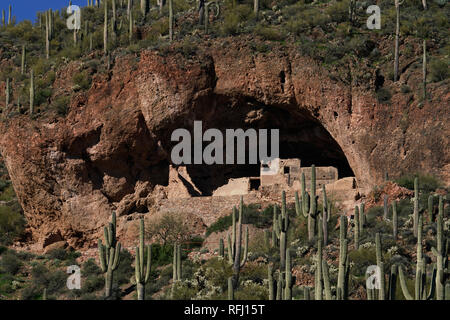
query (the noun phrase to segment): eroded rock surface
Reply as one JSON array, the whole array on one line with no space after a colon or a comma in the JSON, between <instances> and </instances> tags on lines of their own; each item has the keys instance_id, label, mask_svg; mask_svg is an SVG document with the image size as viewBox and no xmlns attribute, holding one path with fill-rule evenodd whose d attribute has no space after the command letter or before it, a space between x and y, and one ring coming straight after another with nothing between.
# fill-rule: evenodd
<instances>
[{"instance_id":1,"label":"eroded rock surface","mask_svg":"<svg viewBox=\"0 0 450 320\"><path fill-rule=\"evenodd\" d=\"M77 248L92 246L114 209L122 216L136 213L147 214L155 203L168 197L176 197L176 190L167 190L171 178L182 179L182 174L170 173L171 133L176 128L192 128L194 120L202 120L206 128L290 128L281 138L317 147L313 157L340 161L345 158L355 176L358 187L367 190L382 181L386 171L392 178L408 172L420 172L438 175L448 186L450 182L449 113L449 93L446 87L429 87L433 97L440 97L419 107L418 102L399 92L394 94L389 105L377 103L374 93L375 72L356 64L345 67L353 74L361 72L372 73L368 83L340 81L310 59L303 57L293 48L275 48L269 53L255 53L243 39L213 42L205 52L189 59L175 53L163 56L151 51L143 51L140 56L130 55L116 57L110 72L95 75L91 89L72 98L69 114L65 117L47 116L32 120L26 115L15 117L1 124L0 150L9 171L15 190L29 222L34 241L44 246L50 235L59 235L54 242L67 241L69 245ZM198 194L209 188L215 189L227 176L227 169L217 167L208 169L187 168L196 172ZM73 62L66 69L58 71L54 92L69 90L68 72L79 67L79 63Z\"/></svg>"}]
</instances>

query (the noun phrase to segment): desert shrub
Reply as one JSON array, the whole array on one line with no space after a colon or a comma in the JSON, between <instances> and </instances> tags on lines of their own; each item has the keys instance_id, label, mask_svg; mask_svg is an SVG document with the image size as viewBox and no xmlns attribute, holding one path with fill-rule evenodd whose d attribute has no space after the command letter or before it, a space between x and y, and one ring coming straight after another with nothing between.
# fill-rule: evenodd
<instances>
[{"instance_id":1,"label":"desert shrub","mask_svg":"<svg viewBox=\"0 0 450 320\"><path fill-rule=\"evenodd\" d=\"M411 91L411 88L407 85L403 84L401 87L401 92L405 94L408 93L412 92Z\"/></svg>"},{"instance_id":2,"label":"desert shrub","mask_svg":"<svg viewBox=\"0 0 450 320\"><path fill-rule=\"evenodd\" d=\"M397 184L410 190L414 190L414 181L416 177L418 177L419 183L419 192L432 192L441 186L441 184L438 179L433 176L424 174L408 174L404 175L394 181L397 183Z\"/></svg>"},{"instance_id":3,"label":"desert shrub","mask_svg":"<svg viewBox=\"0 0 450 320\"><path fill-rule=\"evenodd\" d=\"M56 111L59 115L64 116L68 113L71 96L59 96L55 98L52 104Z\"/></svg>"},{"instance_id":4,"label":"desert shrub","mask_svg":"<svg viewBox=\"0 0 450 320\"><path fill-rule=\"evenodd\" d=\"M8 201L12 200L15 196L15 193L13 188L9 183L8 186L7 186L3 189L1 194L0 195L0 201Z\"/></svg>"},{"instance_id":5,"label":"desert shrub","mask_svg":"<svg viewBox=\"0 0 450 320\"><path fill-rule=\"evenodd\" d=\"M260 206L256 204L251 204L247 206L245 204L243 207L243 224L250 224L254 225L259 228L266 228L270 226L272 222L273 216L273 206L269 206L260 212ZM232 214L228 215L220 218L208 228L207 227L206 236L216 232L221 232L226 230L232 226ZM238 212L236 212L236 221L238 221ZM292 215L292 209L291 212Z\"/></svg>"},{"instance_id":6,"label":"desert shrub","mask_svg":"<svg viewBox=\"0 0 450 320\"><path fill-rule=\"evenodd\" d=\"M259 36L265 40L276 41L282 41L285 37L285 35L278 29L274 27L266 27L259 25L255 28L255 33Z\"/></svg>"},{"instance_id":7,"label":"desert shrub","mask_svg":"<svg viewBox=\"0 0 450 320\"><path fill-rule=\"evenodd\" d=\"M155 267L162 266L172 263L173 259L173 246L169 245L153 244L152 247L152 263Z\"/></svg>"},{"instance_id":8,"label":"desert shrub","mask_svg":"<svg viewBox=\"0 0 450 320\"><path fill-rule=\"evenodd\" d=\"M145 227L145 234L147 238L151 239L155 239L164 245L170 244L174 244L176 242L184 242L189 241L193 234L193 230L188 229L183 221L183 216L178 213L171 213L163 213L161 217L151 223L147 223Z\"/></svg>"},{"instance_id":9,"label":"desert shrub","mask_svg":"<svg viewBox=\"0 0 450 320\"><path fill-rule=\"evenodd\" d=\"M47 287L47 293L50 294L58 293L64 289L66 284L67 276L65 272L61 270L51 271L43 264L40 263L32 267L31 273L32 277L33 285L42 290Z\"/></svg>"},{"instance_id":10,"label":"desert shrub","mask_svg":"<svg viewBox=\"0 0 450 320\"><path fill-rule=\"evenodd\" d=\"M449 69L449 63L443 60L435 59L433 59L430 64L430 75L431 81L436 82L442 81L448 78L450 74Z\"/></svg>"},{"instance_id":11,"label":"desert shrub","mask_svg":"<svg viewBox=\"0 0 450 320\"><path fill-rule=\"evenodd\" d=\"M36 300L40 298L44 292L41 290L37 287L33 285L32 285L24 288L21 292L21 300Z\"/></svg>"},{"instance_id":12,"label":"desert shrub","mask_svg":"<svg viewBox=\"0 0 450 320\"><path fill-rule=\"evenodd\" d=\"M268 291L266 286L250 281L247 281L242 283L240 287L235 292L235 299L240 300L268 300Z\"/></svg>"},{"instance_id":13,"label":"desert shrub","mask_svg":"<svg viewBox=\"0 0 450 320\"><path fill-rule=\"evenodd\" d=\"M350 261L354 264L353 265L351 273L358 276L364 276L368 266L372 265L376 265L376 258L375 245L368 248L361 247L357 250L350 251L349 254Z\"/></svg>"},{"instance_id":14,"label":"desert shrub","mask_svg":"<svg viewBox=\"0 0 450 320\"><path fill-rule=\"evenodd\" d=\"M79 72L74 75L73 74L72 80L75 86L74 89L79 90L87 90L90 88L92 79L90 75L89 75L87 71L81 71L83 72Z\"/></svg>"},{"instance_id":15,"label":"desert shrub","mask_svg":"<svg viewBox=\"0 0 450 320\"><path fill-rule=\"evenodd\" d=\"M0 261L0 267L3 271L12 275L14 275L18 273L22 265L22 263L16 255L13 250L8 250L7 252L2 255L2 259Z\"/></svg>"},{"instance_id":16,"label":"desert shrub","mask_svg":"<svg viewBox=\"0 0 450 320\"><path fill-rule=\"evenodd\" d=\"M82 276L87 277L94 275L94 276L99 275L102 273L101 268L96 264L94 259L90 258L82 265L81 272Z\"/></svg>"},{"instance_id":17,"label":"desert shrub","mask_svg":"<svg viewBox=\"0 0 450 320\"><path fill-rule=\"evenodd\" d=\"M376 96L379 103L385 104L389 103L392 96L391 91L390 93L389 89L382 87L376 91Z\"/></svg>"},{"instance_id":18,"label":"desert shrub","mask_svg":"<svg viewBox=\"0 0 450 320\"><path fill-rule=\"evenodd\" d=\"M14 210L14 208L10 206L0 206L0 243L9 244L24 231L25 225L25 220L22 214L18 210Z\"/></svg>"},{"instance_id":19,"label":"desert shrub","mask_svg":"<svg viewBox=\"0 0 450 320\"><path fill-rule=\"evenodd\" d=\"M383 207L379 206L378 206L370 208L367 212L366 215L368 226L369 227L373 227L373 225L375 224L375 220L378 216L379 217L383 216L384 211Z\"/></svg>"},{"instance_id":20,"label":"desert shrub","mask_svg":"<svg viewBox=\"0 0 450 320\"><path fill-rule=\"evenodd\" d=\"M132 266L135 260L134 258L128 250L125 249L121 251L120 256L120 261L119 265L116 270L114 276L114 282L120 285L128 283L132 275L134 275L135 270Z\"/></svg>"}]
</instances>

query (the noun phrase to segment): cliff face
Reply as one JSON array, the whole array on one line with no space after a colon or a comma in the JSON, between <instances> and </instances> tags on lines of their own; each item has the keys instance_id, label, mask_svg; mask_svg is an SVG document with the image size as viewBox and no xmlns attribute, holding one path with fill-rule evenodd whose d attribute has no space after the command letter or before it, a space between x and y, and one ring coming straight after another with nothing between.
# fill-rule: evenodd
<instances>
[{"instance_id":1,"label":"cliff face","mask_svg":"<svg viewBox=\"0 0 450 320\"><path fill-rule=\"evenodd\" d=\"M168 184L172 131L177 128L192 128L193 120L202 120L207 127L230 128L254 127L289 128L289 139L315 145L330 159L345 158L354 174L360 187L367 190L381 182L386 171L392 177L409 172L420 172L438 175L448 186L450 182L449 113L449 93L446 87L430 87L433 100L420 106L412 94L394 93L390 104L379 104L373 94L377 74L361 64L344 66L350 74L350 80L345 84L308 58L303 57L293 48L275 48L269 53L257 53L245 43L245 39L232 39L228 42L211 43L207 51L194 58L172 53L162 56L150 51L143 51L140 56L128 55L116 58L110 71L94 76L92 86L88 92L76 94L72 100L69 114L65 117L45 116L33 121L26 115L15 117L1 124L0 151L4 158L19 200L26 214L35 241L43 245L62 239L79 248L95 238L114 209L120 217L135 212L146 213L154 200L155 189ZM71 74L80 68L80 63L75 62L58 71L54 94L70 89ZM208 169L198 175L208 181ZM212 180L218 173L218 169L209 173Z\"/></svg>"}]
</instances>

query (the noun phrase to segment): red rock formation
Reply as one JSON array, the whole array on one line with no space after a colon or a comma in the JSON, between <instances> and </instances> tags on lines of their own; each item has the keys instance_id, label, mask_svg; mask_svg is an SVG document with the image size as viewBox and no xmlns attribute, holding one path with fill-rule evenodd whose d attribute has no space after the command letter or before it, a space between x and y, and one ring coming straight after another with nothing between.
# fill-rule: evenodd
<instances>
[{"instance_id":1,"label":"red rock formation","mask_svg":"<svg viewBox=\"0 0 450 320\"><path fill-rule=\"evenodd\" d=\"M19 200L24 209L33 233L34 241L49 244L48 237L55 234L75 247L87 246L96 237L113 210L120 209L122 215L145 210L151 203L152 191L168 184L171 143L170 136L173 130L180 127L191 128L194 120L202 120L210 126L242 127L250 110L258 110L258 126L282 127L289 121L292 128L298 127L299 138L313 143L317 141L318 148L328 149L317 128L322 125L342 150L355 175L359 187L367 189L381 182L386 171L393 177L408 172L420 171L437 175L448 185L450 181L449 116L448 110L449 94L445 87L429 88L433 97L439 97L440 102L427 103L422 107L401 93L394 94L390 105L378 104L374 94L374 72L360 64L349 65L346 69L353 75L369 73L370 82L347 84L338 80L312 60L301 56L294 48L274 48L270 53L254 53L244 39L234 39L212 43L205 53L189 58L173 53L163 56L151 51L143 51L140 56L128 55L116 57L112 70L94 75L92 88L87 93L77 93L72 99L69 114L64 118L48 115L32 120L25 115L15 117L0 125L0 151L4 158ZM54 92L70 91L70 74L79 67L80 62L73 62L57 73ZM211 180L221 172L210 172ZM270 113L273 107L279 113Z\"/></svg>"}]
</instances>

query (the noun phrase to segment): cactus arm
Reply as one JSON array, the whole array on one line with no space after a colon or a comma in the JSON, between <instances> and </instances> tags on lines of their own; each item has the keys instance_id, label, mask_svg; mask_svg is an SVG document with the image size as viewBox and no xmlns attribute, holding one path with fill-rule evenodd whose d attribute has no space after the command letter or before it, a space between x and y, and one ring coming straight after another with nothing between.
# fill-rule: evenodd
<instances>
[{"instance_id":1,"label":"cactus arm","mask_svg":"<svg viewBox=\"0 0 450 320\"><path fill-rule=\"evenodd\" d=\"M140 255L138 253L138 247L136 247L135 264L135 272L136 284L141 283L142 281L141 275L142 276L140 268Z\"/></svg>"},{"instance_id":2,"label":"cactus arm","mask_svg":"<svg viewBox=\"0 0 450 320\"><path fill-rule=\"evenodd\" d=\"M434 295L435 295L436 288L436 284L437 270L436 265L433 266L432 276L431 278L429 292L426 298L426 300L431 300Z\"/></svg>"},{"instance_id":3,"label":"cactus arm","mask_svg":"<svg viewBox=\"0 0 450 320\"><path fill-rule=\"evenodd\" d=\"M99 254L100 266L103 273L105 273L107 269L106 261L105 256L105 249L102 243L101 239L99 239L98 242L98 248Z\"/></svg>"},{"instance_id":4,"label":"cactus arm","mask_svg":"<svg viewBox=\"0 0 450 320\"><path fill-rule=\"evenodd\" d=\"M244 252L243 259L241 263L240 267L243 268L247 260L248 256L248 250L249 232L248 228L247 226L245 235Z\"/></svg>"},{"instance_id":5,"label":"cactus arm","mask_svg":"<svg viewBox=\"0 0 450 320\"><path fill-rule=\"evenodd\" d=\"M398 267L398 271L400 282L401 287L404 297L408 300L415 300L409 292L407 286L405 277L403 271L402 266L399 265Z\"/></svg>"},{"instance_id":6,"label":"cactus arm","mask_svg":"<svg viewBox=\"0 0 450 320\"><path fill-rule=\"evenodd\" d=\"M152 249L152 245L148 245L147 248L147 261L146 272L144 282L147 283L149 279L151 271L151 263Z\"/></svg>"},{"instance_id":7,"label":"cactus arm","mask_svg":"<svg viewBox=\"0 0 450 320\"><path fill-rule=\"evenodd\" d=\"M227 245L228 251L227 251L229 263L231 264L233 263L233 259L232 248L230 235L228 233L227 241Z\"/></svg>"},{"instance_id":8,"label":"cactus arm","mask_svg":"<svg viewBox=\"0 0 450 320\"><path fill-rule=\"evenodd\" d=\"M328 300L332 300L331 288L330 283L329 276L329 272L328 265L325 259L322 262L323 281L324 285L325 295L325 299Z\"/></svg>"}]
</instances>

